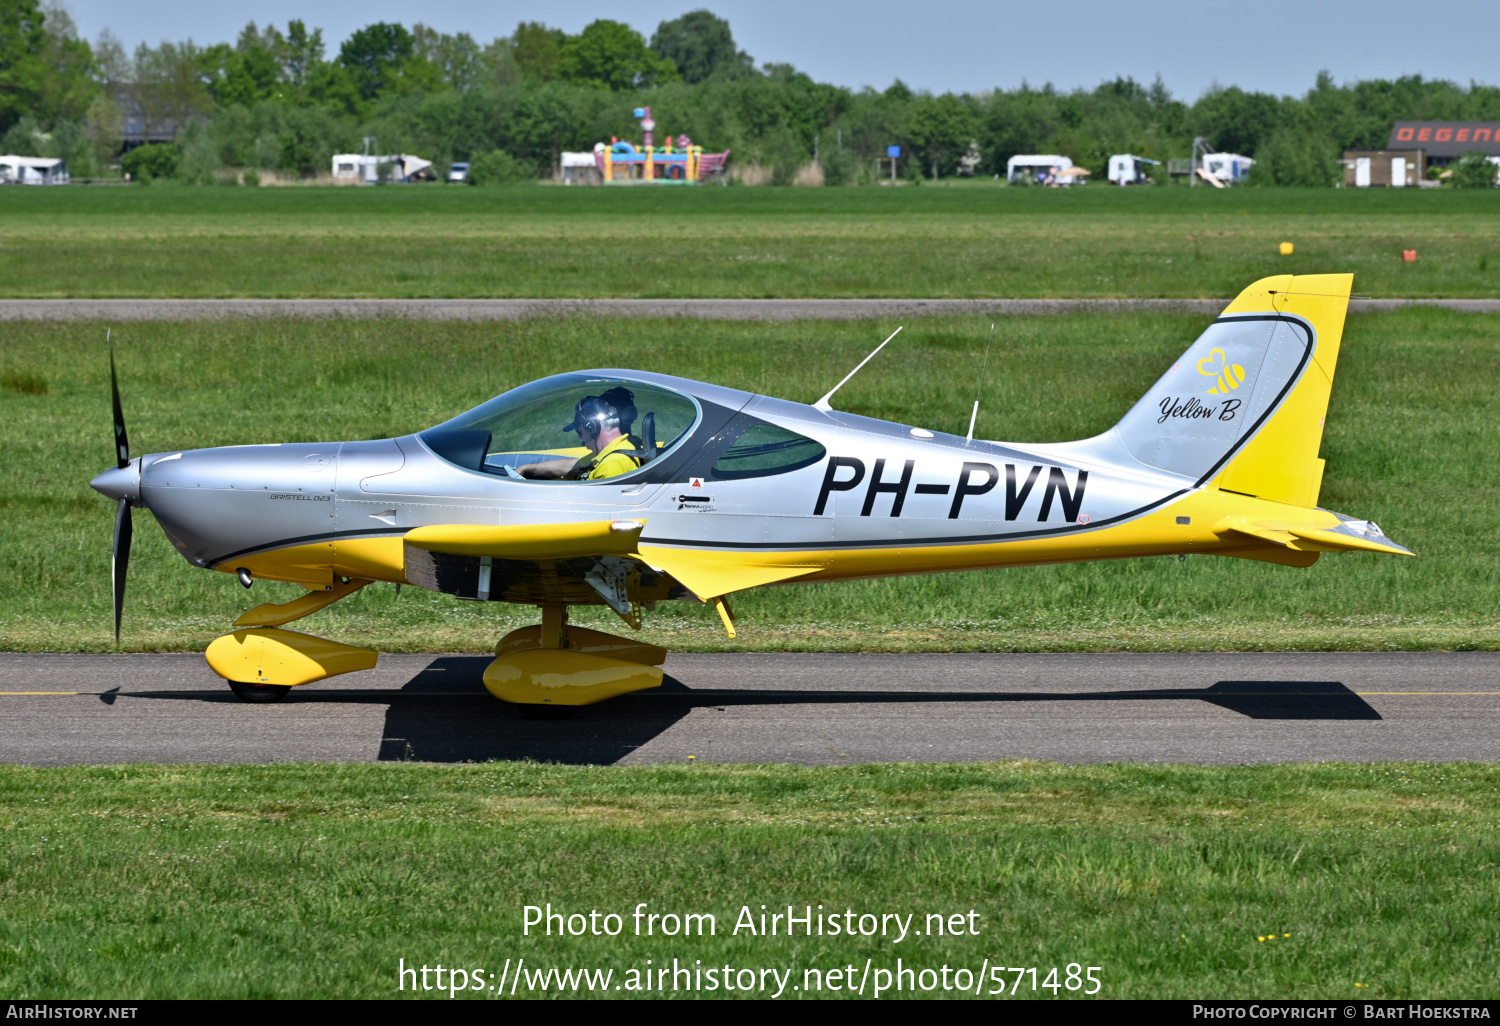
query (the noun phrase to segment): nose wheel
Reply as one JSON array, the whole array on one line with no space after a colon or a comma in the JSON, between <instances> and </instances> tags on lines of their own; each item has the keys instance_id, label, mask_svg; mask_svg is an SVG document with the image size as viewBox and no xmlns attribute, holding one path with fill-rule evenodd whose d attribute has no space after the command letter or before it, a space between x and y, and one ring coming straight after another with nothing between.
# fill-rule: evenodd
<instances>
[{"instance_id":1,"label":"nose wheel","mask_svg":"<svg viewBox=\"0 0 1500 1026\"><path fill-rule=\"evenodd\" d=\"M253 704L263 704L279 702L284 699L291 690L291 686L240 682L228 680L228 685L232 692L242 701Z\"/></svg>"}]
</instances>

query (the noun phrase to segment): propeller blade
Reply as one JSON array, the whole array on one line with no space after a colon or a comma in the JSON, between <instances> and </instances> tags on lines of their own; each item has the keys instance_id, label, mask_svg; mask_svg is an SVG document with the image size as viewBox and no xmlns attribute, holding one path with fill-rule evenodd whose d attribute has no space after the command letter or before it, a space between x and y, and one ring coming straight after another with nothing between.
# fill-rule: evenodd
<instances>
[{"instance_id":1,"label":"propeller blade","mask_svg":"<svg viewBox=\"0 0 1500 1026\"><path fill-rule=\"evenodd\" d=\"M128 439L123 416L112 345L110 342L109 351L113 408L113 426L118 468L128 467L130 460Z\"/></svg>"},{"instance_id":2,"label":"propeller blade","mask_svg":"<svg viewBox=\"0 0 1500 1026\"><path fill-rule=\"evenodd\" d=\"M129 499L118 499L114 536L112 574L113 609L116 645L119 645L126 580L133 530Z\"/></svg>"}]
</instances>

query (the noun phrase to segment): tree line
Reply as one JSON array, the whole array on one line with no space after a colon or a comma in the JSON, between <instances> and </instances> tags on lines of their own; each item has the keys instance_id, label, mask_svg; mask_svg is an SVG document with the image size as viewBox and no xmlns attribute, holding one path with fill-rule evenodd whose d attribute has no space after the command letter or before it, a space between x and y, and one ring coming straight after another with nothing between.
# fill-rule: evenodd
<instances>
[{"instance_id":1,"label":"tree line","mask_svg":"<svg viewBox=\"0 0 1500 1026\"><path fill-rule=\"evenodd\" d=\"M75 178L134 169L138 178L169 178L198 185L240 180L240 171L309 177L328 172L335 152L359 152L369 136L383 153L412 152L445 167L453 161L472 161L477 182L549 176L563 150L588 150L611 137L637 138L633 108L650 105L661 137L686 135L710 152L733 150L735 164L764 167L772 183L788 184L814 160L829 185L870 181L888 145L903 148L897 172L910 180L1005 173L1007 159L1016 153L1062 153L1101 178L1111 153L1129 153L1160 160L1188 155L1193 137L1256 159L1255 179L1266 185L1328 185L1339 177L1342 150L1382 148L1395 119L1500 119L1500 88L1412 76L1339 85L1325 72L1301 97L1215 87L1191 103L1174 98L1159 78L1149 86L1124 77L1069 92L1046 86L938 96L895 81L885 89L852 89L816 81L788 64L758 63L736 46L728 22L703 9L660 23L649 40L624 22L598 19L574 35L531 21L483 45L470 35L388 23L365 25L332 50L320 30L295 19L284 27L247 25L233 43L162 42L128 51L107 31L92 44L80 38L65 8L32 0L0 0L0 152L67 158Z\"/></svg>"}]
</instances>

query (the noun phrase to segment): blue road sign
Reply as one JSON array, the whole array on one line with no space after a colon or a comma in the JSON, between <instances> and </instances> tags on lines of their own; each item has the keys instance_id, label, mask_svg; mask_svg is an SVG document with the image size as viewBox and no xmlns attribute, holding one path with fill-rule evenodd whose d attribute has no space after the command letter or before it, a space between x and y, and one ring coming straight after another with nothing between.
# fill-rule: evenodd
<instances>
[{"instance_id":1,"label":"blue road sign","mask_svg":"<svg viewBox=\"0 0 1500 1026\"><path fill-rule=\"evenodd\" d=\"M895 145L887 147L887 158L896 159L900 157L900 147Z\"/></svg>"}]
</instances>

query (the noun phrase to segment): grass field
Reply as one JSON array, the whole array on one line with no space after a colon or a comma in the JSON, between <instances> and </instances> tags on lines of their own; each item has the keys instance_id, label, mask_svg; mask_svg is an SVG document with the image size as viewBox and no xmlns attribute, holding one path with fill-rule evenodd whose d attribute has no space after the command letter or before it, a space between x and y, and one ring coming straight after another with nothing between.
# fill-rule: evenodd
<instances>
[{"instance_id":1,"label":"grass field","mask_svg":"<svg viewBox=\"0 0 1500 1026\"><path fill-rule=\"evenodd\" d=\"M927 967L1034 967L1099 966L1102 997L1480 998L1500 988L1494 880L1500 831L1500 770L1487 765L1193 767L1012 764L835 768L689 766L590 768L503 763L468 767L389 765L0 769L0 992L9 998L396 997L398 961L501 973L507 959L526 959L527 969L612 969L614 984L628 983L627 969L680 964L792 971L783 999L802 997L803 969ZM968 914L979 936L767 937L731 932L743 905L758 919L761 905L884 914ZM522 937L522 906L551 904L554 910L622 914L619 937ZM630 915L639 901L656 913L714 913L714 937L634 937ZM1017 997L1053 997L1026 978Z\"/></svg>"},{"instance_id":2,"label":"grass field","mask_svg":"<svg viewBox=\"0 0 1500 1026\"><path fill-rule=\"evenodd\" d=\"M744 627L731 647L768 650L1411 649L1495 648L1500 642L1500 582L1496 570L1500 452L1495 390L1500 352L1500 317L1411 309L1350 318L1328 420L1322 505L1376 521L1419 558L1333 553L1306 571L1218 557L1158 558L893 580L761 589L735 599ZM127 420L135 453L227 444L385 437L428 427L511 386L557 371L612 365L671 372L807 402L820 395L894 326L874 323L709 323L573 318L502 324L242 321L130 325L116 332ZM8 324L0 366L0 648L11 650L108 650L111 505L86 484L111 462L107 374L101 325ZM1125 314L1006 318L991 361L978 434L1018 442L1088 437L1113 423L1202 329L1207 319L1184 315ZM917 320L840 394L847 409L909 423L962 432L989 325L972 320ZM248 596L229 575L193 570L174 553L147 513L139 512L125 621L126 649L199 650L250 604L291 598L296 588L263 581ZM388 651L484 651L507 629L536 620L530 607L481 605L381 584L302 621L307 630ZM679 651L729 648L711 608L666 602L647 622L646 636ZM613 630L612 615L594 610L580 619Z\"/></svg>"},{"instance_id":3,"label":"grass field","mask_svg":"<svg viewBox=\"0 0 1500 1026\"><path fill-rule=\"evenodd\" d=\"M213 189L157 186L125 189L17 189L0 191L0 297L479 297L1230 297L1256 278L1275 272L1353 271L1361 292L1376 297L1500 297L1500 194L1492 190L1086 189L1070 190L986 188L824 189L704 188L693 190L433 187ZM1281 241L1295 242L1295 256L1278 256ZM1400 253L1414 247L1420 261L1404 264Z\"/></svg>"}]
</instances>

